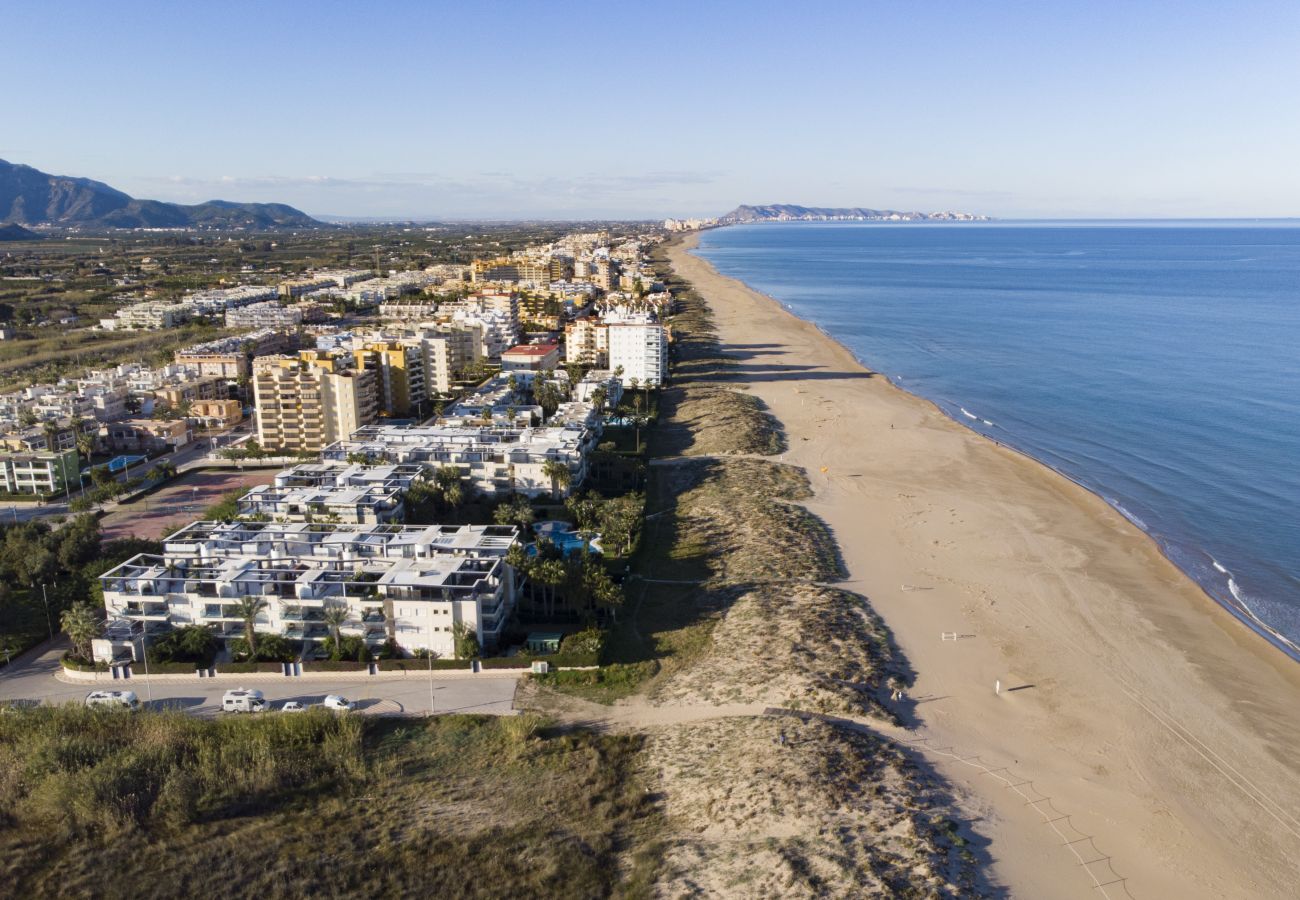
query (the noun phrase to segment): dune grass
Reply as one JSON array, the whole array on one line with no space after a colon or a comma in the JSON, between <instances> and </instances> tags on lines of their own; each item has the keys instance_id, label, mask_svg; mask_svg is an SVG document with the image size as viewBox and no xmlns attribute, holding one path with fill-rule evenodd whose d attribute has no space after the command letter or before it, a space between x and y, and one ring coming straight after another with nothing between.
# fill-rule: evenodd
<instances>
[{"instance_id":1,"label":"dune grass","mask_svg":"<svg viewBox=\"0 0 1300 900\"><path fill-rule=\"evenodd\" d=\"M659 817L634 774L641 738L554 730L535 717L450 716L427 720L386 720L317 713L204 720L178 715L46 707L0 714L0 788L5 798L0 826L0 880L31 896L358 896L428 894L439 896L641 896L655 865Z\"/></svg>"}]
</instances>

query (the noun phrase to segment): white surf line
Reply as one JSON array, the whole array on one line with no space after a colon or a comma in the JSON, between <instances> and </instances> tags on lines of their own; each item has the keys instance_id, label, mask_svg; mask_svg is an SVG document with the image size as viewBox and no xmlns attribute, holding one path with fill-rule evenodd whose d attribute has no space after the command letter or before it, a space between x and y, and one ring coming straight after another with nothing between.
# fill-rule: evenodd
<instances>
[{"instance_id":1,"label":"white surf line","mask_svg":"<svg viewBox=\"0 0 1300 900\"><path fill-rule=\"evenodd\" d=\"M1051 807L1051 797L1045 796L1033 800L1019 788L1025 785L1033 785L1032 780L1014 782L1001 773L1010 770L1005 766L993 770L978 761L979 756L961 757L945 749L940 749L929 746L930 737L912 739L899 741L910 746L923 746L926 751L948 757L958 762L979 770L1004 782L1004 787L1012 790L1026 801L1025 805L1034 809L1060 838L1062 845L1067 846L1094 883L1092 889L1097 890L1107 900L1113 900L1107 889L1118 884L1129 898L1133 898L1127 887L1127 879L1119 875L1110 863L1111 856L1103 854L1099 859L1085 860L1076 847L1087 840L1097 853L1103 853L1092 837L1071 825L1073 829L1085 837L1069 840L1055 823L1071 817L1057 810L1058 818L1053 818L1040 806L1045 802ZM1092 870L1091 866L1105 862L1115 880L1102 882ZM1036 793L1042 793L1034 788Z\"/></svg>"},{"instance_id":2,"label":"white surf line","mask_svg":"<svg viewBox=\"0 0 1300 900\"><path fill-rule=\"evenodd\" d=\"M1143 700L1136 690L1121 681L1130 699L1167 730L1178 738L1220 773L1226 780L1267 813L1294 837L1300 840L1300 821L1272 798L1270 793L1260 788L1200 739L1190 730L1169 713L1155 710Z\"/></svg>"}]
</instances>

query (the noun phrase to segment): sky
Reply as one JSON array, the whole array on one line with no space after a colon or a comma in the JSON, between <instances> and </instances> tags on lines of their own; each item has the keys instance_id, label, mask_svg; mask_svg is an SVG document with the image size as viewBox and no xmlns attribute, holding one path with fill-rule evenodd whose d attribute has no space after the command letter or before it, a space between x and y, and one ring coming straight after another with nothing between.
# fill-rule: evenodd
<instances>
[{"instance_id":1,"label":"sky","mask_svg":"<svg viewBox=\"0 0 1300 900\"><path fill-rule=\"evenodd\" d=\"M200 4L7 0L0 79L5 86L0 157L53 173L96 178L138 197L184 202L214 199L287 202L313 215L394 218L647 218L722 214L739 204L781 203L973 212L1002 217L1300 217L1300 2L871 2L486 2L229 2Z\"/></svg>"}]
</instances>

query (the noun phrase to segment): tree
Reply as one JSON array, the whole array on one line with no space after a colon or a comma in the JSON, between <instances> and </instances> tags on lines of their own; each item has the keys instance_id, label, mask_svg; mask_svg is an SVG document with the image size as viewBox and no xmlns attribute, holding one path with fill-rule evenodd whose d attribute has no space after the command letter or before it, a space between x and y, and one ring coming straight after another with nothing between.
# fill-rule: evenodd
<instances>
[{"instance_id":1,"label":"tree","mask_svg":"<svg viewBox=\"0 0 1300 900\"><path fill-rule=\"evenodd\" d=\"M349 617L349 610L347 606L336 603L325 608L322 618L324 622L330 629L334 641L336 654L341 653L341 628L347 621Z\"/></svg>"},{"instance_id":2,"label":"tree","mask_svg":"<svg viewBox=\"0 0 1300 900\"><path fill-rule=\"evenodd\" d=\"M100 632L99 614L89 603L79 602L63 612L60 619L62 627L72 643L74 656L83 661L90 661L92 657L91 643Z\"/></svg>"},{"instance_id":3,"label":"tree","mask_svg":"<svg viewBox=\"0 0 1300 900\"><path fill-rule=\"evenodd\" d=\"M456 622L453 626L453 642L456 659L473 659L479 655L480 649L477 635L465 622Z\"/></svg>"},{"instance_id":4,"label":"tree","mask_svg":"<svg viewBox=\"0 0 1300 900\"><path fill-rule=\"evenodd\" d=\"M590 397L593 407L599 412L603 413L608 396L608 391L604 385L599 385L592 390Z\"/></svg>"},{"instance_id":5,"label":"tree","mask_svg":"<svg viewBox=\"0 0 1300 900\"><path fill-rule=\"evenodd\" d=\"M239 599L235 605L236 611L245 624L245 636L248 646L250 659L255 659L257 655L257 648L255 628L256 618L260 613L268 607L268 603L264 598L250 595Z\"/></svg>"},{"instance_id":6,"label":"tree","mask_svg":"<svg viewBox=\"0 0 1300 900\"><path fill-rule=\"evenodd\" d=\"M568 467L564 462L554 459L546 459L542 467L542 474L551 482L551 494L558 498L562 494L561 487L567 488L571 484L572 475Z\"/></svg>"},{"instance_id":7,"label":"tree","mask_svg":"<svg viewBox=\"0 0 1300 900\"><path fill-rule=\"evenodd\" d=\"M519 495L514 495L497 506L493 513L493 519L496 524L503 525L515 525L521 528L525 528L535 520L535 512L527 499Z\"/></svg>"}]
</instances>

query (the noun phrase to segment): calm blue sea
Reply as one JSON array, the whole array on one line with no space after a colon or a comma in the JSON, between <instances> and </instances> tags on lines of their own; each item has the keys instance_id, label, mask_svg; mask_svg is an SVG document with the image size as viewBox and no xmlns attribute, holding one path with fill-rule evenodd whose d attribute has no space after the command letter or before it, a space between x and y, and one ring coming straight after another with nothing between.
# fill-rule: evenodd
<instances>
[{"instance_id":1,"label":"calm blue sea","mask_svg":"<svg viewBox=\"0 0 1300 900\"><path fill-rule=\"evenodd\" d=\"M971 224L765 223L706 231L697 252L722 271L775 298L846 345L867 365L938 405L956 420L1051 465L1102 496L1159 542L1169 557L1219 599L1290 651L1300 642L1300 223L1262 224L1228 222L1120 223L1043 222Z\"/></svg>"}]
</instances>

